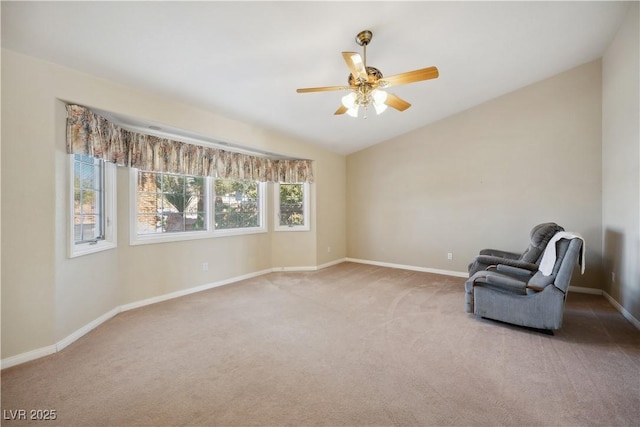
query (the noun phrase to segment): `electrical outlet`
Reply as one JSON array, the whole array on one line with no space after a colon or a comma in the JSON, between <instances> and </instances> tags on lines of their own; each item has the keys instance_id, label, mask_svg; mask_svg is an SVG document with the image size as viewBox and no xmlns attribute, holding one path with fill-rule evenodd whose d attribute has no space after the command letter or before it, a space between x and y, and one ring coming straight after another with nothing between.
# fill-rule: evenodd
<instances>
[{"instance_id":1,"label":"electrical outlet","mask_svg":"<svg viewBox=\"0 0 640 427\"><path fill-rule=\"evenodd\" d=\"M611 274L611 279L612 283L615 283L615 272L612 271Z\"/></svg>"},{"instance_id":2,"label":"electrical outlet","mask_svg":"<svg viewBox=\"0 0 640 427\"><path fill-rule=\"evenodd\" d=\"M454 259L453 258L453 254L452 253L448 253L447 255L447 259L450 260Z\"/></svg>"},{"instance_id":3,"label":"electrical outlet","mask_svg":"<svg viewBox=\"0 0 640 427\"><path fill-rule=\"evenodd\" d=\"M327 248L327 252L330 253L332 249L331 246L328 246Z\"/></svg>"},{"instance_id":4,"label":"electrical outlet","mask_svg":"<svg viewBox=\"0 0 640 427\"><path fill-rule=\"evenodd\" d=\"M208 263L207 262L203 262L205 263L202 263L202 271L208 271L209 267Z\"/></svg>"}]
</instances>

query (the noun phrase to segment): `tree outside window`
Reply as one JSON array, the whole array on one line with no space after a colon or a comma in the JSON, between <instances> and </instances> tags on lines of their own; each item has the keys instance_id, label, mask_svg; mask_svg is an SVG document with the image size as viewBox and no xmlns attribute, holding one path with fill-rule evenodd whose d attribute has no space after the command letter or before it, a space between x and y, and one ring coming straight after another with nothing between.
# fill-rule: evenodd
<instances>
[{"instance_id":1,"label":"tree outside window","mask_svg":"<svg viewBox=\"0 0 640 427\"><path fill-rule=\"evenodd\" d=\"M309 184L305 183L277 183L275 190L275 231L307 231L310 229L309 208Z\"/></svg>"},{"instance_id":2,"label":"tree outside window","mask_svg":"<svg viewBox=\"0 0 640 427\"><path fill-rule=\"evenodd\" d=\"M206 209L205 178L186 175L140 171L138 175L138 181L137 204L138 208L137 221L137 233L142 234L165 233L206 230Z\"/></svg>"},{"instance_id":3,"label":"tree outside window","mask_svg":"<svg viewBox=\"0 0 640 427\"><path fill-rule=\"evenodd\" d=\"M297 226L304 225L304 193L303 184L285 184L281 183L279 186L279 198L280 202L279 217L279 222L281 226Z\"/></svg>"},{"instance_id":4,"label":"tree outside window","mask_svg":"<svg viewBox=\"0 0 640 427\"><path fill-rule=\"evenodd\" d=\"M260 227L261 217L259 195L259 185L257 181L222 179L216 179L214 188L215 192L215 230L221 230Z\"/></svg>"}]
</instances>

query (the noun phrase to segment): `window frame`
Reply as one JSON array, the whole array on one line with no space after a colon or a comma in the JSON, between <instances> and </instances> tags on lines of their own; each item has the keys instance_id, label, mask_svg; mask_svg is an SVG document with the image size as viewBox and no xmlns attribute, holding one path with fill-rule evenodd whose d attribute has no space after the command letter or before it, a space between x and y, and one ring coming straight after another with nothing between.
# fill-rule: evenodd
<instances>
[{"instance_id":1,"label":"window frame","mask_svg":"<svg viewBox=\"0 0 640 427\"><path fill-rule=\"evenodd\" d=\"M204 176L204 192L206 200L206 205L205 219L207 226L207 230L193 231L185 231L165 233L149 234L138 234L137 229L137 218L138 212L137 199L138 193L137 189L139 168L130 168L129 189L129 207L130 223L129 229L130 237L130 245L140 245L203 239L228 236L233 236L263 233L267 232L266 219L266 196L265 183L261 182L257 182L258 186L258 191L261 227L227 229L215 230L215 194L214 189L216 177Z\"/></svg>"},{"instance_id":2,"label":"window frame","mask_svg":"<svg viewBox=\"0 0 640 427\"><path fill-rule=\"evenodd\" d=\"M116 183L116 164L99 159L103 164L102 190L103 196L101 206L102 215L104 223L104 238L95 240L76 243L75 238L75 154L68 154L68 183L69 187L68 206L68 247L67 254L69 258L74 258L107 250L117 248Z\"/></svg>"},{"instance_id":3,"label":"window frame","mask_svg":"<svg viewBox=\"0 0 640 427\"><path fill-rule=\"evenodd\" d=\"M310 222L311 224L310 215L310 186L308 182L290 183L278 183L274 183L274 231L285 231L289 232L304 231L310 231ZM303 186L303 213L304 223L301 225L280 225L280 184L298 184Z\"/></svg>"}]
</instances>

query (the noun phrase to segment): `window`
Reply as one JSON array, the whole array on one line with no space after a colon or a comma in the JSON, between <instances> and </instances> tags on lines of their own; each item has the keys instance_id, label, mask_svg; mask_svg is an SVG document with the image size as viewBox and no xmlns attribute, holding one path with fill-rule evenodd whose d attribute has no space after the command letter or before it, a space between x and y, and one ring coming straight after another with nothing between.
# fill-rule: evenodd
<instances>
[{"instance_id":1,"label":"window","mask_svg":"<svg viewBox=\"0 0 640 427\"><path fill-rule=\"evenodd\" d=\"M309 185L306 183L280 183L275 186L275 205L276 209L275 216L275 229L278 231L306 231L310 229L309 220Z\"/></svg>"},{"instance_id":2,"label":"window","mask_svg":"<svg viewBox=\"0 0 640 427\"><path fill-rule=\"evenodd\" d=\"M131 170L131 200L132 210L130 244L155 243L165 241L174 241L213 237L215 235L229 235L253 233L266 231L264 216L264 184L253 181L230 180L168 173Z\"/></svg>"},{"instance_id":3,"label":"window","mask_svg":"<svg viewBox=\"0 0 640 427\"><path fill-rule=\"evenodd\" d=\"M75 154L69 156L70 160L70 192L73 196L71 204L69 247L69 257L75 257L116 247L115 224L115 165L87 155Z\"/></svg>"},{"instance_id":4,"label":"window","mask_svg":"<svg viewBox=\"0 0 640 427\"><path fill-rule=\"evenodd\" d=\"M205 178L185 175L143 171L138 173L137 180L137 219L136 224L137 234L156 234L192 231L207 231L207 219Z\"/></svg>"},{"instance_id":5,"label":"window","mask_svg":"<svg viewBox=\"0 0 640 427\"><path fill-rule=\"evenodd\" d=\"M262 231L266 231L264 201L265 201L264 192L265 184L254 181L247 180L215 179L215 203L214 207L215 213L215 221L214 228L218 234L226 234L230 231L237 233Z\"/></svg>"}]
</instances>

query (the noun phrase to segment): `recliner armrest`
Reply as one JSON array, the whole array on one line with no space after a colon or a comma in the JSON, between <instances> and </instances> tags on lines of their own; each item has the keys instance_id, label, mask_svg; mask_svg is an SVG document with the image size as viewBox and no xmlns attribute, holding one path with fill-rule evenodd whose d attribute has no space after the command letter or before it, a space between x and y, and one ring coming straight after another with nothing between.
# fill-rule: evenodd
<instances>
[{"instance_id":1,"label":"recliner armrest","mask_svg":"<svg viewBox=\"0 0 640 427\"><path fill-rule=\"evenodd\" d=\"M535 264L523 261L505 258L494 256L483 255L479 255L475 257L476 262L487 265L506 265L523 269L528 270L534 272L538 270L538 266Z\"/></svg>"},{"instance_id":2,"label":"recliner armrest","mask_svg":"<svg viewBox=\"0 0 640 427\"><path fill-rule=\"evenodd\" d=\"M509 265L501 264L496 265L496 270L501 273L507 274L513 276L517 276L523 280L527 280L532 277L534 273L531 269L523 268L518 267Z\"/></svg>"},{"instance_id":3,"label":"recliner armrest","mask_svg":"<svg viewBox=\"0 0 640 427\"><path fill-rule=\"evenodd\" d=\"M516 253L512 252L495 249L482 249L479 253L480 256L491 256L496 257L516 260L520 258L521 254Z\"/></svg>"}]
</instances>

